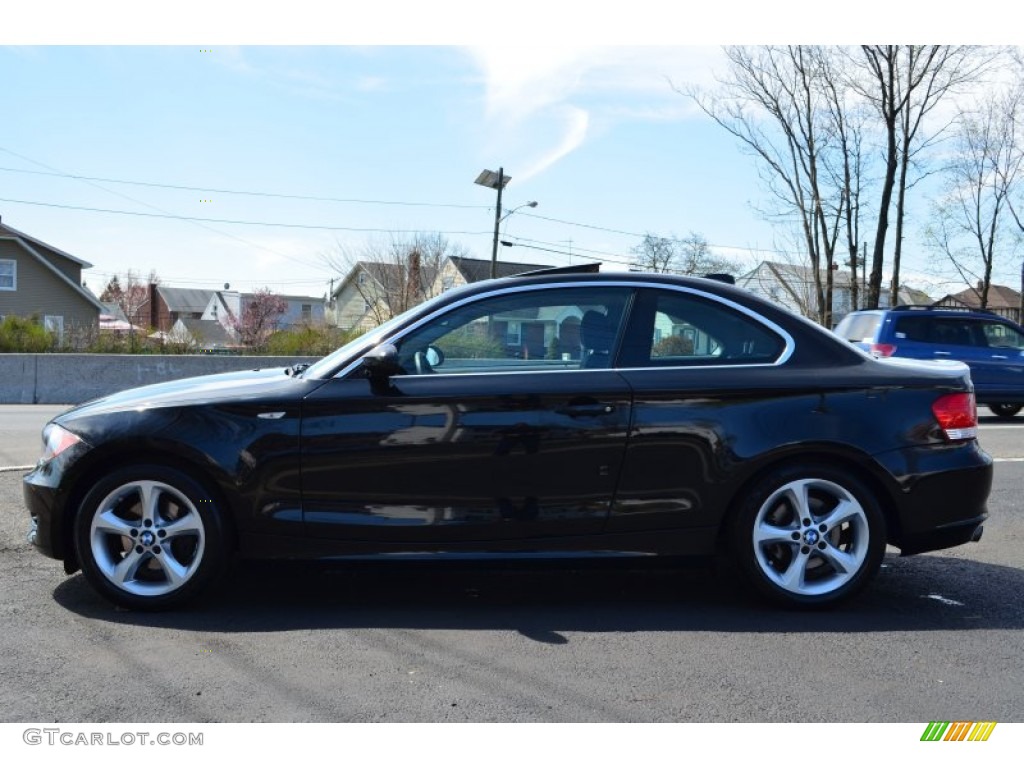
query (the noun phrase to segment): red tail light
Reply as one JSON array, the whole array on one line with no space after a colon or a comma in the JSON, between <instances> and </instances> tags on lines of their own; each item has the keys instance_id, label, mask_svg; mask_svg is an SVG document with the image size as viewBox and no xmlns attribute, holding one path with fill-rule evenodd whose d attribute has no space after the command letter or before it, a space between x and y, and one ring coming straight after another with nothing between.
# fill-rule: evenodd
<instances>
[{"instance_id":1,"label":"red tail light","mask_svg":"<svg viewBox=\"0 0 1024 768\"><path fill-rule=\"evenodd\" d=\"M958 393L945 395L937 399L932 406L933 413L947 440L957 440L972 439L977 437L977 414L975 398L973 393Z\"/></svg>"},{"instance_id":2,"label":"red tail light","mask_svg":"<svg viewBox=\"0 0 1024 768\"><path fill-rule=\"evenodd\" d=\"M890 357L896 352L896 346L892 344L885 344L873 343L870 347L871 354L881 357Z\"/></svg>"}]
</instances>

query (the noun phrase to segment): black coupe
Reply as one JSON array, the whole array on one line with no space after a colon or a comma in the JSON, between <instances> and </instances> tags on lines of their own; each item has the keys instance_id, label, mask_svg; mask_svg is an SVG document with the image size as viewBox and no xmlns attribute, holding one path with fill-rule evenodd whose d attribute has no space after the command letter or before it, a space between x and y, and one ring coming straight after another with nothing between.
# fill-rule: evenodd
<instances>
[{"instance_id":1,"label":"black coupe","mask_svg":"<svg viewBox=\"0 0 1024 768\"><path fill-rule=\"evenodd\" d=\"M729 554L754 587L772 599L794 606L829 606L861 590L877 570L888 543L909 554L959 545L980 538L992 476L991 460L976 443L976 410L969 370L962 365L875 359L813 324L738 288L713 280L633 273L596 273L570 269L492 280L449 291L391 320L309 367L214 375L130 390L77 406L46 425L44 456L23 482L35 546L73 572L80 568L94 588L118 605L141 609L179 605L205 588L232 558L629 558Z\"/></svg>"}]
</instances>

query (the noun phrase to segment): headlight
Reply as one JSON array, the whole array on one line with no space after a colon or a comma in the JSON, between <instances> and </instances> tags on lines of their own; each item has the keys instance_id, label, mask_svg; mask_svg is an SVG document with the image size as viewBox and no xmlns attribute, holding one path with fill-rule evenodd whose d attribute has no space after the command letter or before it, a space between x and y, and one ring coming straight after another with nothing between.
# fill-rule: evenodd
<instances>
[{"instance_id":1,"label":"headlight","mask_svg":"<svg viewBox=\"0 0 1024 768\"><path fill-rule=\"evenodd\" d=\"M51 423L44 428L43 433L44 450L39 463L48 462L81 441L80 438L57 424Z\"/></svg>"}]
</instances>

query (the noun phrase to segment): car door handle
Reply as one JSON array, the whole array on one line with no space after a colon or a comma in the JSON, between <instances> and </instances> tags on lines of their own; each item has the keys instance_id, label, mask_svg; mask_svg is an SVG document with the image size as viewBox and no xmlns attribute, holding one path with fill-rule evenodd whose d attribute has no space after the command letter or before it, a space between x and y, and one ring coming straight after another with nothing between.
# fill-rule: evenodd
<instances>
[{"instance_id":1,"label":"car door handle","mask_svg":"<svg viewBox=\"0 0 1024 768\"><path fill-rule=\"evenodd\" d=\"M615 406L610 404L596 403L587 403L589 404L570 405L557 409L556 412L561 415L565 415L572 418L604 416L614 412Z\"/></svg>"},{"instance_id":2,"label":"car door handle","mask_svg":"<svg viewBox=\"0 0 1024 768\"><path fill-rule=\"evenodd\" d=\"M951 352L945 351L935 351L934 355L945 355L947 356L951 354Z\"/></svg>"},{"instance_id":3,"label":"car door handle","mask_svg":"<svg viewBox=\"0 0 1024 768\"><path fill-rule=\"evenodd\" d=\"M992 355L992 359L1003 360L1009 359L1008 358L1008 356L1004 355Z\"/></svg>"}]
</instances>

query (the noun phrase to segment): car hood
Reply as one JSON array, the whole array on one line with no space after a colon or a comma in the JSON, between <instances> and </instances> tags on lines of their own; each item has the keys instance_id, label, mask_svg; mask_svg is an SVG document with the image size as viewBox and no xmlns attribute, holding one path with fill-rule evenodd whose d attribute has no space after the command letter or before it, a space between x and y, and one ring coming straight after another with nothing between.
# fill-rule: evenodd
<instances>
[{"instance_id":1,"label":"car hood","mask_svg":"<svg viewBox=\"0 0 1024 768\"><path fill-rule=\"evenodd\" d=\"M230 372L179 379L126 390L84 403L58 416L54 421L61 423L111 412L138 411L179 406L228 402L239 403L298 399L322 384L320 380L306 380L288 375L283 367Z\"/></svg>"}]
</instances>

